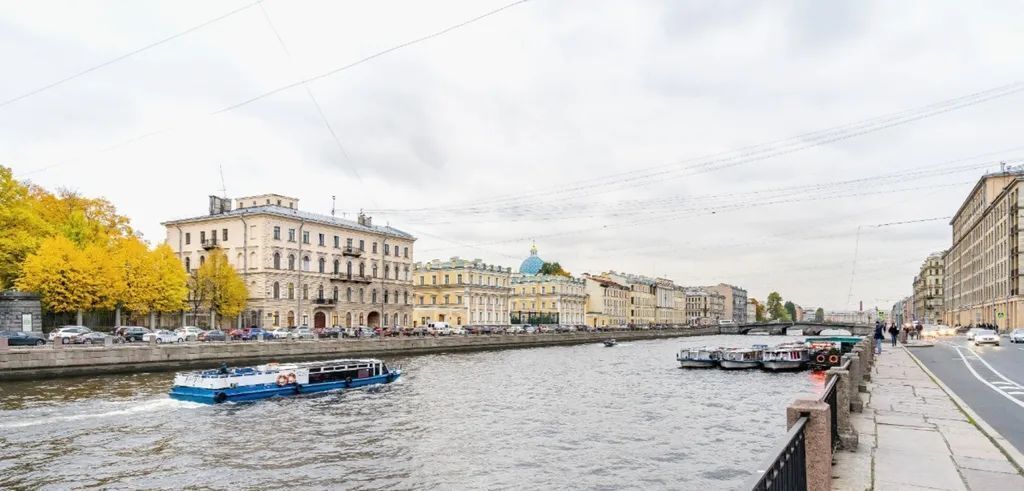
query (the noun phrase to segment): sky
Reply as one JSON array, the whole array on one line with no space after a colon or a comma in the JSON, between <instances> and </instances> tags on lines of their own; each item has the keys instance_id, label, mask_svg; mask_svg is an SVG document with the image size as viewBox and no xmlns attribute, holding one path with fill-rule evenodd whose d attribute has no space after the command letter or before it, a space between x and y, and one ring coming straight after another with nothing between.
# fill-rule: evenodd
<instances>
[{"instance_id":1,"label":"sky","mask_svg":"<svg viewBox=\"0 0 1024 491\"><path fill-rule=\"evenodd\" d=\"M1006 163L1024 163L1022 131L1024 4L1014 1L653 1L575 0L373 1L0 1L0 165L11 167L18 179L110 199L151 244L164 241L163 221L205 214L209 194L234 197L276 192L297 198L303 210L329 214L335 196L337 213L351 218L362 209L375 219L416 235L416 260L462 256L517 268L535 241L541 256L576 274L612 270L670 278L681 285L736 284L762 300L773 290L805 307L886 309L912 291L911 280L928 254L951 246L949 220L980 176Z\"/></svg>"}]
</instances>

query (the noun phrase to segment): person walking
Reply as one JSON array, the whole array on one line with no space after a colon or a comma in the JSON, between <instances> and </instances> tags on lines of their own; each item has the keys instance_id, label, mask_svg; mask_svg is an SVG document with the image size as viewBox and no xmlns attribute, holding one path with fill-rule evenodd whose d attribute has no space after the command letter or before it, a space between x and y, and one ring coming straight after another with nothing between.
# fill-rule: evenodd
<instances>
[{"instance_id":1,"label":"person walking","mask_svg":"<svg viewBox=\"0 0 1024 491\"><path fill-rule=\"evenodd\" d=\"M876 321L875 325L874 336L873 334L875 349L875 354L882 354L882 345L884 341L884 334L883 327L880 322Z\"/></svg>"},{"instance_id":2,"label":"person walking","mask_svg":"<svg viewBox=\"0 0 1024 491\"><path fill-rule=\"evenodd\" d=\"M891 323L889 330L889 333L891 337L891 342L893 347L897 347L897 338L899 330L895 323Z\"/></svg>"}]
</instances>

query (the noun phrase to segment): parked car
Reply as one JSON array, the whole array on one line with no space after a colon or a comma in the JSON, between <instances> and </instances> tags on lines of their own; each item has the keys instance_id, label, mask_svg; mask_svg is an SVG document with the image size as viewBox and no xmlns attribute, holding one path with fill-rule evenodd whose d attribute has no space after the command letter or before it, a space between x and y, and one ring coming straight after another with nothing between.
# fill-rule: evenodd
<instances>
[{"instance_id":1,"label":"parked car","mask_svg":"<svg viewBox=\"0 0 1024 491\"><path fill-rule=\"evenodd\" d=\"M280 327L270 331L265 331L274 339L289 339L292 335L292 331L290 328Z\"/></svg>"},{"instance_id":2,"label":"parked car","mask_svg":"<svg viewBox=\"0 0 1024 491\"><path fill-rule=\"evenodd\" d=\"M198 341L206 342L215 341L227 341L227 333L221 330L217 329L211 329L213 330L204 331L198 335Z\"/></svg>"},{"instance_id":3,"label":"parked car","mask_svg":"<svg viewBox=\"0 0 1024 491\"><path fill-rule=\"evenodd\" d=\"M123 341L121 337L93 331L88 333L80 334L72 339L73 344L85 344L90 345L95 344L104 345L109 337L112 343L119 343Z\"/></svg>"},{"instance_id":4,"label":"parked car","mask_svg":"<svg viewBox=\"0 0 1024 491\"><path fill-rule=\"evenodd\" d=\"M524 328L522 326L518 325L511 325L506 331L506 333L511 334L521 334L525 332Z\"/></svg>"},{"instance_id":5,"label":"parked car","mask_svg":"<svg viewBox=\"0 0 1024 491\"><path fill-rule=\"evenodd\" d=\"M121 326L115 330L114 334L119 337L121 337L123 341L128 342L138 341L139 342L143 341L143 335L153 332L151 330L145 327L137 326Z\"/></svg>"},{"instance_id":6,"label":"parked car","mask_svg":"<svg viewBox=\"0 0 1024 491\"><path fill-rule=\"evenodd\" d=\"M316 339L317 337L309 326L300 326L291 331L291 337L294 339Z\"/></svg>"},{"instance_id":7,"label":"parked car","mask_svg":"<svg viewBox=\"0 0 1024 491\"><path fill-rule=\"evenodd\" d=\"M1024 329L1017 328L1013 330L1009 335L1010 343L1020 343L1024 342Z\"/></svg>"},{"instance_id":8,"label":"parked car","mask_svg":"<svg viewBox=\"0 0 1024 491\"><path fill-rule=\"evenodd\" d=\"M329 328L324 328L314 329L314 333L320 338L332 338L337 339L342 335L343 329L337 326Z\"/></svg>"},{"instance_id":9,"label":"parked car","mask_svg":"<svg viewBox=\"0 0 1024 491\"><path fill-rule=\"evenodd\" d=\"M975 332L973 338L975 346L978 346L982 344L993 344L999 347L1000 343L1000 337L995 331L982 329Z\"/></svg>"},{"instance_id":10,"label":"parked car","mask_svg":"<svg viewBox=\"0 0 1024 491\"><path fill-rule=\"evenodd\" d=\"M180 343L184 342L184 337L176 332L165 330L156 330L156 331L143 335L143 342L150 342L154 339L157 344L172 343Z\"/></svg>"},{"instance_id":11,"label":"parked car","mask_svg":"<svg viewBox=\"0 0 1024 491\"><path fill-rule=\"evenodd\" d=\"M186 341L195 341L199 339L200 334L204 332L201 328L194 326L185 326L181 328L176 330L177 333L183 336Z\"/></svg>"},{"instance_id":12,"label":"parked car","mask_svg":"<svg viewBox=\"0 0 1024 491\"><path fill-rule=\"evenodd\" d=\"M73 338L81 334L92 332L90 328L83 326L63 326L50 333L49 338L50 342L59 342L63 344L68 344L73 342Z\"/></svg>"},{"instance_id":13,"label":"parked car","mask_svg":"<svg viewBox=\"0 0 1024 491\"><path fill-rule=\"evenodd\" d=\"M529 325L524 325L523 328L524 333L529 334L534 334L537 332L537 328L535 326Z\"/></svg>"},{"instance_id":14,"label":"parked car","mask_svg":"<svg viewBox=\"0 0 1024 491\"><path fill-rule=\"evenodd\" d=\"M256 327L250 327L242 331L238 339L247 340L252 340L263 339L265 340L274 338L272 333L262 328Z\"/></svg>"},{"instance_id":15,"label":"parked car","mask_svg":"<svg viewBox=\"0 0 1024 491\"><path fill-rule=\"evenodd\" d=\"M551 327L542 325L543 326L538 326L536 330L537 333L550 333L554 331Z\"/></svg>"},{"instance_id":16,"label":"parked car","mask_svg":"<svg viewBox=\"0 0 1024 491\"><path fill-rule=\"evenodd\" d=\"M428 325L428 330L431 335L440 336L444 336L451 335L452 331L450 325L445 322L435 322Z\"/></svg>"},{"instance_id":17,"label":"parked car","mask_svg":"<svg viewBox=\"0 0 1024 491\"><path fill-rule=\"evenodd\" d=\"M410 335L415 336L426 336L428 333L427 327L419 326L414 328L410 331Z\"/></svg>"},{"instance_id":18,"label":"parked car","mask_svg":"<svg viewBox=\"0 0 1024 491\"><path fill-rule=\"evenodd\" d=\"M967 341L974 340L974 339L978 331L979 331L983 330L979 328L969 328L966 334Z\"/></svg>"},{"instance_id":19,"label":"parked car","mask_svg":"<svg viewBox=\"0 0 1024 491\"><path fill-rule=\"evenodd\" d=\"M46 344L46 339L40 335L32 332L12 331L0 331L0 337L8 338L7 339L9 346L41 346Z\"/></svg>"},{"instance_id":20,"label":"parked car","mask_svg":"<svg viewBox=\"0 0 1024 491\"><path fill-rule=\"evenodd\" d=\"M455 327L451 327L451 335L463 336L467 334L467 333L466 329L461 326L453 326Z\"/></svg>"}]
</instances>

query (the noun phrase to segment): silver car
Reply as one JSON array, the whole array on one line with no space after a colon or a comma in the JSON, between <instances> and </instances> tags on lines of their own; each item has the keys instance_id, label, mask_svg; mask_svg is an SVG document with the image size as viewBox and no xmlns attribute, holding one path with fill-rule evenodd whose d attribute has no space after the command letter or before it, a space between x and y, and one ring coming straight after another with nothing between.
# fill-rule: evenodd
<instances>
[{"instance_id":1,"label":"silver car","mask_svg":"<svg viewBox=\"0 0 1024 491\"><path fill-rule=\"evenodd\" d=\"M1024 329L1017 328L1013 330L1009 335L1010 343L1020 343L1024 342Z\"/></svg>"},{"instance_id":2,"label":"silver car","mask_svg":"<svg viewBox=\"0 0 1024 491\"><path fill-rule=\"evenodd\" d=\"M1000 337L995 331L991 330L978 330L975 334L973 339L975 347L984 344L993 344L999 347L1000 343Z\"/></svg>"}]
</instances>

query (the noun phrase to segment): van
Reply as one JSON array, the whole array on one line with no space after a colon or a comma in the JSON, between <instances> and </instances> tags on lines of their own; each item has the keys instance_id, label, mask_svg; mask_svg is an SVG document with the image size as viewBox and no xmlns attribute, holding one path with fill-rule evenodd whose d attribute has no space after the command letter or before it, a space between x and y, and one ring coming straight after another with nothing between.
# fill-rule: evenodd
<instances>
[{"instance_id":1,"label":"van","mask_svg":"<svg viewBox=\"0 0 1024 491\"><path fill-rule=\"evenodd\" d=\"M428 332L433 335L447 336L452 334L452 330L450 325L446 322L434 322L429 324L428 325Z\"/></svg>"}]
</instances>

